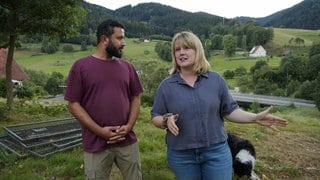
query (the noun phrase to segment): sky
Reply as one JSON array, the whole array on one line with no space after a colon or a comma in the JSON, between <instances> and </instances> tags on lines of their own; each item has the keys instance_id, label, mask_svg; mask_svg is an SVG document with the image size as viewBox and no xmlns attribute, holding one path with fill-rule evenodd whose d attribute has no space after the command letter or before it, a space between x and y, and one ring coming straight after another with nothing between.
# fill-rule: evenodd
<instances>
[{"instance_id":1,"label":"sky","mask_svg":"<svg viewBox=\"0 0 320 180\"><path fill-rule=\"evenodd\" d=\"M227 18L232 18L240 16L246 16L254 18L265 17L287 8L289 8L303 1L304 0L182 0L120 0L116 0L112 1L108 0L84 0L92 4L96 4L107 8L113 10L115 10L124 6L129 5L136 6L137 4L144 3L154 2L169 6L190 12L198 12L200 11L219 16Z\"/></svg>"}]
</instances>

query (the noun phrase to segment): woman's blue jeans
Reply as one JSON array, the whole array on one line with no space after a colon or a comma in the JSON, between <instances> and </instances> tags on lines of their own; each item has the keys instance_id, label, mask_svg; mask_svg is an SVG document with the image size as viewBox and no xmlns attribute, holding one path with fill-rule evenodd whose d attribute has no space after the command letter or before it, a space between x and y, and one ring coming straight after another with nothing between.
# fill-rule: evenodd
<instances>
[{"instance_id":1,"label":"woman's blue jeans","mask_svg":"<svg viewBox=\"0 0 320 180\"><path fill-rule=\"evenodd\" d=\"M227 142L220 143L214 144L208 147L184 150L177 150L167 149L167 156L169 165L171 169L175 175L178 180L232 180L232 161L231 152L227 143Z\"/></svg>"}]
</instances>

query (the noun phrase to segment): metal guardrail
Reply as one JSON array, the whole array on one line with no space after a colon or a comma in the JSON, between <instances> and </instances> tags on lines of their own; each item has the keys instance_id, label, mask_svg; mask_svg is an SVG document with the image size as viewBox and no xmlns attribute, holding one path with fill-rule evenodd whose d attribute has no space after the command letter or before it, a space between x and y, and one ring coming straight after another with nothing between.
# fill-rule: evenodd
<instances>
[{"instance_id":1,"label":"metal guardrail","mask_svg":"<svg viewBox=\"0 0 320 180\"><path fill-rule=\"evenodd\" d=\"M41 121L22 124L7 126L3 127L5 133L0 136L0 148L4 150L8 154L14 154L20 157L24 157L30 155L34 155L40 157L44 157L52 154L58 152L64 151L81 145L82 142L81 127L79 123L76 119L72 118L73 119L64 119L45 121Z\"/></svg>"},{"instance_id":2,"label":"metal guardrail","mask_svg":"<svg viewBox=\"0 0 320 180\"><path fill-rule=\"evenodd\" d=\"M271 105L288 106L292 105L292 104L298 107L316 107L316 105L314 101L302 99L294 98L283 97L271 96L263 95L251 94L247 94L230 90L230 93L234 99L235 100L241 102L257 102L261 104Z\"/></svg>"}]
</instances>

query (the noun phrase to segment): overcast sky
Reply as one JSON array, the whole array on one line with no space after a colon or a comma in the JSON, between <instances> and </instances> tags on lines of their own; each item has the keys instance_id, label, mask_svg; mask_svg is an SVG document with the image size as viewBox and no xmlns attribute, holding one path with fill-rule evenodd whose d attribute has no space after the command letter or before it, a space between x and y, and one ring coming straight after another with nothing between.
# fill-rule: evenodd
<instances>
[{"instance_id":1,"label":"overcast sky","mask_svg":"<svg viewBox=\"0 0 320 180\"><path fill-rule=\"evenodd\" d=\"M177 0L112 0L114 1L106 0L84 0L90 3L100 5L112 10L114 10L127 5L131 5L134 6L141 3L155 2L191 12L200 12L198 11L206 12L210 14L228 18L233 18L239 16L245 16L257 18L258 17L265 17L272 14L277 12L291 7L303 1L304 0L183 0L185 1Z\"/></svg>"}]
</instances>

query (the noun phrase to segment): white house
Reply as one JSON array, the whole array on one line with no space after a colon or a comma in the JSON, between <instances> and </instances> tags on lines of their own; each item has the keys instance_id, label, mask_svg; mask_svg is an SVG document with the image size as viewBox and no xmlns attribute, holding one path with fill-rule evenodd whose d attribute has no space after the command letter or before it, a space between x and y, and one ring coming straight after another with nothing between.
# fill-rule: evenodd
<instances>
[{"instance_id":1,"label":"white house","mask_svg":"<svg viewBox=\"0 0 320 180\"><path fill-rule=\"evenodd\" d=\"M267 55L267 51L260 45L259 46L255 46L251 49L249 53L249 57L265 57Z\"/></svg>"}]
</instances>

